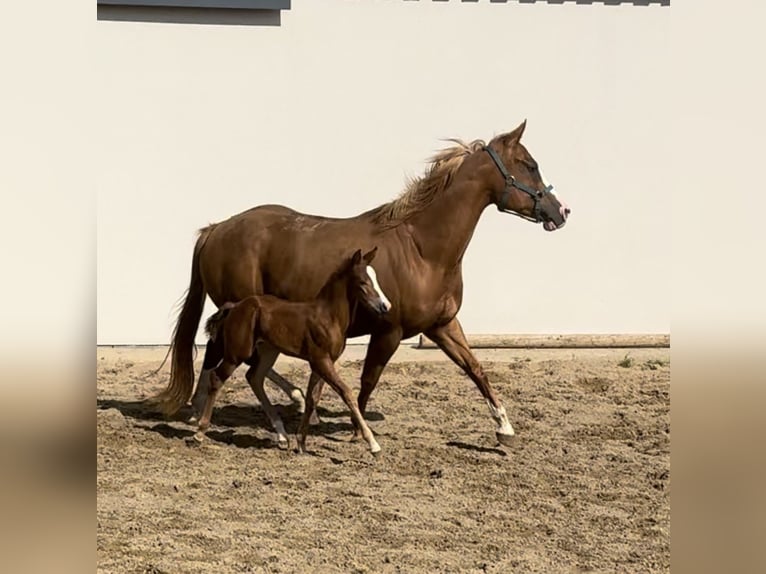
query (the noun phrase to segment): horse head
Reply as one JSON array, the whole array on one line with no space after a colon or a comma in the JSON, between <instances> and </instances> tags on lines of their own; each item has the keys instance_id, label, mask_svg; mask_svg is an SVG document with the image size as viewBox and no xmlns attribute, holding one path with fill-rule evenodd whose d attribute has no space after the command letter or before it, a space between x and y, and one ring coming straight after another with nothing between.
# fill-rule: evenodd
<instances>
[{"instance_id":1,"label":"horse head","mask_svg":"<svg viewBox=\"0 0 766 574\"><path fill-rule=\"evenodd\" d=\"M383 292L378 282L376 273L371 263L375 256L377 251L377 247L363 255L360 248L352 256L349 269L354 291L361 302L369 309L381 315L387 313L391 308L391 303Z\"/></svg>"},{"instance_id":2,"label":"horse head","mask_svg":"<svg viewBox=\"0 0 766 574\"><path fill-rule=\"evenodd\" d=\"M487 164L487 186L499 211L513 214L543 225L548 232L563 228L571 211L569 207L558 198L551 185L546 182L537 162L521 142L526 124L525 120L516 129L493 138L484 148Z\"/></svg>"}]
</instances>

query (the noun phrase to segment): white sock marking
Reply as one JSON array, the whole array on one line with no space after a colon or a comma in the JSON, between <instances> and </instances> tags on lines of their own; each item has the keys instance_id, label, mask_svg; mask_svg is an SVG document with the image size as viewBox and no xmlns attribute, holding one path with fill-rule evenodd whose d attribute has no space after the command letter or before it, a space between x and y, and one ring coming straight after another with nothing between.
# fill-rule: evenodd
<instances>
[{"instance_id":1,"label":"white sock marking","mask_svg":"<svg viewBox=\"0 0 766 574\"><path fill-rule=\"evenodd\" d=\"M487 401L490 411L493 417L499 425L496 431L498 434L507 435L514 435L515 433L507 417L506 410L502 405L496 409L488 399Z\"/></svg>"},{"instance_id":2,"label":"white sock marking","mask_svg":"<svg viewBox=\"0 0 766 574\"><path fill-rule=\"evenodd\" d=\"M374 288L376 292L384 304L386 311L390 310L392 306L390 302L386 296L383 292L377 280L377 276L374 269L370 264L366 268L367 273L370 278Z\"/></svg>"}]
</instances>

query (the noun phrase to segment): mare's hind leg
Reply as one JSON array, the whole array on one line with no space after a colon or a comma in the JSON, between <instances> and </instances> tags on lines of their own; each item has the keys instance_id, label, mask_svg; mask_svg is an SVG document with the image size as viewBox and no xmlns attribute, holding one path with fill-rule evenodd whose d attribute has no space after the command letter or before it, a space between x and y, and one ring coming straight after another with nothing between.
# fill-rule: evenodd
<instances>
[{"instance_id":1,"label":"mare's hind leg","mask_svg":"<svg viewBox=\"0 0 766 574\"><path fill-rule=\"evenodd\" d=\"M199 420L198 431L194 438L199 441L203 439L205 431L209 428L212 416L214 404L225 382L237 368L237 364L227 362L223 362L215 369L210 374L209 380L210 386L204 406Z\"/></svg>"},{"instance_id":2,"label":"mare's hind leg","mask_svg":"<svg viewBox=\"0 0 766 574\"><path fill-rule=\"evenodd\" d=\"M264 381L266 374L272 367L279 355L278 351L263 344L258 350L257 357L257 363L247 371L246 377L251 388L261 404L263 409L277 434L277 444L280 448L285 449L289 447L289 442L283 422L276 410L269 400L264 390Z\"/></svg>"},{"instance_id":3,"label":"mare's hind leg","mask_svg":"<svg viewBox=\"0 0 766 574\"><path fill-rule=\"evenodd\" d=\"M210 390L210 377L212 372L221 362L223 356L222 351L222 346L208 339L206 347L202 368L199 378L198 383L191 401L192 407L192 413L188 421L191 424L196 423L201 415Z\"/></svg>"},{"instance_id":4,"label":"mare's hind leg","mask_svg":"<svg viewBox=\"0 0 766 574\"><path fill-rule=\"evenodd\" d=\"M472 379L485 399L489 407L491 415L497 424L496 431L496 437L499 443L506 446L511 446L514 431L508 419L506 411L489 382L479 362L470 350L461 326L456 317L443 326L437 327L424 333L434 342Z\"/></svg>"},{"instance_id":5,"label":"mare's hind leg","mask_svg":"<svg viewBox=\"0 0 766 574\"><path fill-rule=\"evenodd\" d=\"M351 412L353 419L361 430L362 435L368 443L372 454L377 455L381 449L372 432L366 423L357 404L353 399L350 388L342 381L335 370L332 360L328 357L319 360L311 362L312 370L316 371L342 398Z\"/></svg>"},{"instance_id":6,"label":"mare's hind leg","mask_svg":"<svg viewBox=\"0 0 766 574\"><path fill-rule=\"evenodd\" d=\"M306 396L306 409L303 414L298 431L298 444L299 452L305 452L305 443L308 427L311 422L312 415L315 415L317 406L321 397L321 393L324 382L322 378L312 369L308 385Z\"/></svg>"}]
</instances>

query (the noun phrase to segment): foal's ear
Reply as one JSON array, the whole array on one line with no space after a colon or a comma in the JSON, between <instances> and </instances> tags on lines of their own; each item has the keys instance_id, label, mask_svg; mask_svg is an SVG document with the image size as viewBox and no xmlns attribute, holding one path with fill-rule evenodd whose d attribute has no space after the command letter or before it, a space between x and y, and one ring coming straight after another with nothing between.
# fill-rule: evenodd
<instances>
[{"instance_id":1,"label":"foal's ear","mask_svg":"<svg viewBox=\"0 0 766 574\"><path fill-rule=\"evenodd\" d=\"M374 258L376 254L378 249L376 245L374 248L363 256L363 258L366 264L370 264L371 262Z\"/></svg>"},{"instance_id":2,"label":"foal's ear","mask_svg":"<svg viewBox=\"0 0 766 574\"><path fill-rule=\"evenodd\" d=\"M516 128L502 137L503 144L506 146L513 146L519 142L525 130L527 120L525 118L524 121Z\"/></svg>"},{"instance_id":3,"label":"foal's ear","mask_svg":"<svg viewBox=\"0 0 766 574\"><path fill-rule=\"evenodd\" d=\"M352 259L351 261L352 265L356 265L360 263L362 258L362 254L361 249L357 249L355 253L353 254Z\"/></svg>"}]
</instances>

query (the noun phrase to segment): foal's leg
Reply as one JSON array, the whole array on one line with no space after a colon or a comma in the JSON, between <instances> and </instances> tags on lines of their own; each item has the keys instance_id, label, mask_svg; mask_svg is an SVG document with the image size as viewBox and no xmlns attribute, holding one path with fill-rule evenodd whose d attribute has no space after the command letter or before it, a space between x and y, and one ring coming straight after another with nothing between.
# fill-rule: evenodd
<instances>
[{"instance_id":1,"label":"foal's leg","mask_svg":"<svg viewBox=\"0 0 766 574\"><path fill-rule=\"evenodd\" d=\"M272 367L279 355L279 351L263 344L258 350L258 360L257 364L249 369L245 375L251 388L261 404L262 407L277 434L277 444L280 448L285 449L289 447L289 442L283 422L276 410L269 400L264 390L264 381L266 374Z\"/></svg>"},{"instance_id":2,"label":"foal's leg","mask_svg":"<svg viewBox=\"0 0 766 574\"><path fill-rule=\"evenodd\" d=\"M210 384L210 376L214 369L221 363L222 357L220 350L220 345L214 344L212 340L208 340L203 361L202 369L200 373L199 380L191 401L192 407L192 413L188 421L191 425L197 422L201 414L209 392Z\"/></svg>"},{"instance_id":3,"label":"foal's leg","mask_svg":"<svg viewBox=\"0 0 766 574\"><path fill-rule=\"evenodd\" d=\"M294 385L280 375L272 368L270 368L266 376L269 379L287 395L289 396L293 404L297 405L299 414L305 412L305 404L306 404L303 393L300 388Z\"/></svg>"},{"instance_id":4,"label":"foal's leg","mask_svg":"<svg viewBox=\"0 0 766 574\"><path fill-rule=\"evenodd\" d=\"M363 417L357 405L354 401L350 389L340 378L335 370L332 360L328 356L319 360L311 362L312 370L317 372L342 398L351 412L353 418L361 430L362 435L368 443L372 454L376 455L380 452L381 448L375 439L373 434ZM306 415L304 412L304 419Z\"/></svg>"},{"instance_id":5,"label":"foal's leg","mask_svg":"<svg viewBox=\"0 0 766 574\"><path fill-rule=\"evenodd\" d=\"M310 413L309 424L312 425L318 425L321 423L321 419L319 418L317 409L322 395L324 384L324 379L317 377L317 381L314 385L313 390L309 390L307 396L310 394L313 400L312 404L312 408L306 411ZM310 385L308 389L312 389ZM312 383L310 379L309 384ZM313 377L313 370L312 375Z\"/></svg>"},{"instance_id":6,"label":"foal's leg","mask_svg":"<svg viewBox=\"0 0 766 574\"><path fill-rule=\"evenodd\" d=\"M311 423L312 414L316 414L316 408L320 399L323 383L322 378L312 369L308 385L306 396L306 408L303 414L298 431L298 444L299 452L305 452L305 442L309 424Z\"/></svg>"},{"instance_id":7,"label":"foal's leg","mask_svg":"<svg viewBox=\"0 0 766 574\"><path fill-rule=\"evenodd\" d=\"M210 389L203 407L198 427L198 431L194 438L201 441L210 425L214 404L225 382L236 369L238 365L224 361L215 369L211 372L209 377Z\"/></svg>"},{"instance_id":8,"label":"foal's leg","mask_svg":"<svg viewBox=\"0 0 766 574\"><path fill-rule=\"evenodd\" d=\"M372 335L368 346L361 378L361 385L358 397L358 404L360 412L364 415L369 397L375 388L386 365L394 354L401 342L402 334L401 329L395 329L382 333ZM354 439L361 438L361 430L354 420Z\"/></svg>"},{"instance_id":9,"label":"foal's leg","mask_svg":"<svg viewBox=\"0 0 766 574\"><path fill-rule=\"evenodd\" d=\"M498 442L507 446L511 445L514 431L509 421L505 410L476 357L471 352L460 324L456 317L449 322L442 326L433 329L424 333L433 341L472 379L487 402L492 416L498 425L495 431Z\"/></svg>"}]
</instances>

